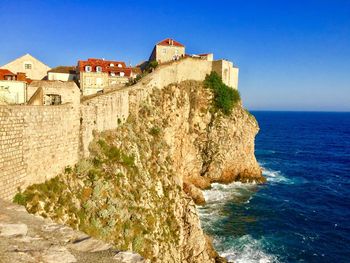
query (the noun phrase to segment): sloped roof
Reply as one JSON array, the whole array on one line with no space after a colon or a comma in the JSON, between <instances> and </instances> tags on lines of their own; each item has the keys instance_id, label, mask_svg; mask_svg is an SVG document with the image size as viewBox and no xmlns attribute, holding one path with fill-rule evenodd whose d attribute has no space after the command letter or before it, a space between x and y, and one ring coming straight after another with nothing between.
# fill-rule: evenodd
<instances>
[{"instance_id":1,"label":"sloped roof","mask_svg":"<svg viewBox=\"0 0 350 263\"><path fill-rule=\"evenodd\" d=\"M157 45L168 46L174 46L181 47L185 47L184 45L178 42L173 39L169 38L165 39L157 43Z\"/></svg>"},{"instance_id":2,"label":"sloped roof","mask_svg":"<svg viewBox=\"0 0 350 263\"><path fill-rule=\"evenodd\" d=\"M85 61L83 60L79 60L78 63L77 70L81 72L85 70L85 66L90 66L92 67L92 71L95 72L96 71L96 67L99 66L102 68L102 72L106 72L109 73L113 72L115 73L124 72L125 76L129 77L131 73L131 68L126 66L125 62L121 61L116 61L100 59L90 58L89 59ZM122 65L120 66L122 67L118 67L118 64ZM110 65L114 64L113 65L113 66Z\"/></svg>"},{"instance_id":3,"label":"sloped roof","mask_svg":"<svg viewBox=\"0 0 350 263\"><path fill-rule=\"evenodd\" d=\"M28 59L32 59L38 61L36 62L40 63L49 69L50 69L50 67L38 59L34 57L28 53L15 59L11 61L6 64L1 66L1 68L5 68L13 63L18 60Z\"/></svg>"},{"instance_id":4,"label":"sloped roof","mask_svg":"<svg viewBox=\"0 0 350 263\"><path fill-rule=\"evenodd\" d=\"M76 73L76 67L74 66L60 66L53 68L47 72L57 73L61 73L74 74Z\"/></svg>"},{"instance_id":5,"label":"sloped roof","mask_svg":"<svg viewBox=\"0 0 350 263\"><path fill-rule=\"evenodd\" d=\"M117 65L120 64L123 66L120 68L126 68L126 66L125 62L121 61L116 61L100 59L92 58L87 59L89 60L79 60L78 63L78 67L79 71L84 71L84 67L87 66L91 66L93 69L94 71L95 67L100 66L102 67L102 72L106 72L110 69L118 68ZM112 64L115 66L110 66Z\"/></svg>"},{"instance_id":6,"label":"sloped roof","mask_svg":"<svg viewBox=\"0 0 350 263\"><path fill-rule=\"evenodd\" d=\"M13 73L7 69L0 69L0 80L3 80L4 78L4 76L9 76L9 75L13 76L17 75Z\"/></svg>"}]
</instances>

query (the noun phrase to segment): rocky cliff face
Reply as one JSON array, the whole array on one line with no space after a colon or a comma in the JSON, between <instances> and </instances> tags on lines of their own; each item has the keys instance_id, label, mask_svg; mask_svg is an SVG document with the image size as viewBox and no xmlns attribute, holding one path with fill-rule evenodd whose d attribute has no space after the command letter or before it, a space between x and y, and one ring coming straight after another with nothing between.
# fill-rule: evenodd
<instances>
[{"instance_id":1,"label":"rocky cliff face","mask_svg":"<svg viewBox=\"0 0 350 263\"><path fill-rule=\"evenodd\" d=\"M201 82L187 81L160 89L154 88L141 100L131 100L129 121L116 130L97 134L95 140L90 146L91 158L80 161L73 169L67 168L65 173L43 184L30 186L24 193L17 196L17 201L25 204L28 211L47 217L79 229L91 235L112 243L119 249L135 251L153 262L213 262L221 260L211 245L209 238L203 233L195 205L205 202L200 189L208 188L212 182L228 183L237 180L263 182L261 171L254 156L254 138L259 128L254 118L238 104L229 117L211 109L212 93Z\"/></svg>"}]
</instances>

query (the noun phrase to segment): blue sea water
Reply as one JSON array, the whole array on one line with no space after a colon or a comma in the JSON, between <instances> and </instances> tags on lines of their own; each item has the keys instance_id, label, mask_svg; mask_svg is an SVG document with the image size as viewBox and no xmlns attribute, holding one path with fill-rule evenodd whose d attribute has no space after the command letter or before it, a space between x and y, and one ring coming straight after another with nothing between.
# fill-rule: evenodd
<instances>
[{"instance_id":1,"label":"blue sea water","mask_svg":"<svg viewBox=\"0 0 350 263\"><path fill-rule=\"evenodd\" d=\"M208 205L199 208L203 228L214 238L214 244L220 254L235 262L337 262L350 262L350 113L290 112L253 112L260 125L260 131L256 139L256 157L262 168L268 183L262 185L234 183L229 185L214 184L213 189L204 192Z\"/></svg>"}]
</instances>

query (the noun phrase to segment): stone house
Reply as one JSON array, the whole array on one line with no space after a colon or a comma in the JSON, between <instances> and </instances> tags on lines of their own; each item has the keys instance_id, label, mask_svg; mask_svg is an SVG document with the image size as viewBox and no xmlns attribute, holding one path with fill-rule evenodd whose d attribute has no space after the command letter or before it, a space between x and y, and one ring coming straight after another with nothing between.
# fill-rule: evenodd
<instances>
[{"instance_id":1,"label":"stone house","mask_svg":"<svg viewBox=\"0 0 350 263\"><path fill-rule=\"evenodd\" d=\"M7 69L16 74L16 73L20 72L25 73L28 78L35 80L40 80L46 77L47 76L47 72L51 68L45 64L29 54L25 55L20 57L0 67L0 69Z\"/></svg>"},{"instance_id":2,"label":"stone house","mask_svg":"<svg viewBox=\"0 0 350 263\"><path fill-rule=\"evenodd\" d=\"M53 68L47 72L47 74L48 80L52 80L69 81L73 81L77 80L77 76L76 67L74 66L60 66Z\"/></svg>"},{"instance_id":3,"label":"stone house","mask_svg":"<svg viewBox=\"0 0 350 263\"><path fill-rule=\"evenodd\" d=\"M227 60L217 60L212 62L213 64L213 71L217 72L222 79L225 84L235 89L238 89L238 80L239 68L235 66L234 66L232 62Z\"/></svg>"},{"instance_id":4,"label":"stone house","mask_svg":"<svg viewBox=\"0 0 350 263\"><path fill-rule=\"evenodd\" d=\"M149 59L149 61L157 61L158 63L162 63L166 62L180 59L180 58L185 56L185 46L171 38L168 38L164 40L157 43L154 48Z\"/></svg>"},{"instance_id":5,"label":"stone house","mask_svg":"<svg viewBox=\"0 0 350 263\"><path fill-rule=\"evenodd\" d=\"M81 93L78 87L74 81L62 81L54 80L56 81L42 80L40 81L35 81L31 82L27 89L28 91L28 97L29 99L27 103L29 105L58 105L67 103L71 103L75 105L79 105L80 101L80 97Z\"/></svg>"},{"instance_id":6,"label":"stone house","mask_svg":"<svg viewBox=\"0 0 350 263\"><path fill-rule=\"evenodd\" d=\"M82 60L78 61L77 69L78 75L78 81L83 95L89 95L94 94L98 92L102 92L105 88L114 86L123 85L127 83L132 74L132 68L126 66L125 62L90 58L85 61Z\"/></svg>"}]
</instances>

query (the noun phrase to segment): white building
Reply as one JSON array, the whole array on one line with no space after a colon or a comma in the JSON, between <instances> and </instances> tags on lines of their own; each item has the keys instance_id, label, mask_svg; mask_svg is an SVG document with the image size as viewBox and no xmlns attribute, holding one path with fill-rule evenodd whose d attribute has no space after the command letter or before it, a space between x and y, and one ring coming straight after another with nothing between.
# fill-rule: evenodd
<instances>
[{"instance_id":1,"label":"white building","mask_svg":"<svg viewBox=\"0 0 350 263\"><path fill-rule=\"evenodd\" d=\"M52 80L69 81L75 81L77 78L76 67L72 66L58 66L60 67L56 67L48 71L47 76L48 76L48 80Z\"/></svg>"}]
</instances>

